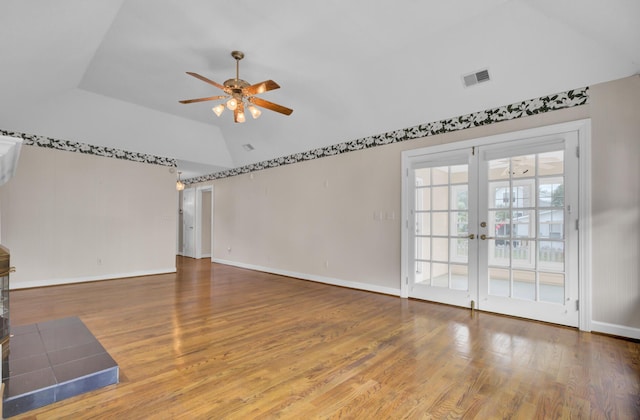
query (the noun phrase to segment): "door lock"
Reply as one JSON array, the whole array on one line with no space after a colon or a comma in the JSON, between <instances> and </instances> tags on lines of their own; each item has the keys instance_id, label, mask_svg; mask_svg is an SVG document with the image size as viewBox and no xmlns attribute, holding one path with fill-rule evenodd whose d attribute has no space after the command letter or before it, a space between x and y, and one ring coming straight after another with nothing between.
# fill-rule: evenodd
<instances>
[{"instance_id":1,"label":"door lock","mask_svg":"<svg viewBox=\"0 0 640 420\"><path fill-rule=\"evenodd\" d=\"M485 228L487 225L487 223L485 222L481 222L480 225L481 227Z\"/></svg>"}]
</instances>

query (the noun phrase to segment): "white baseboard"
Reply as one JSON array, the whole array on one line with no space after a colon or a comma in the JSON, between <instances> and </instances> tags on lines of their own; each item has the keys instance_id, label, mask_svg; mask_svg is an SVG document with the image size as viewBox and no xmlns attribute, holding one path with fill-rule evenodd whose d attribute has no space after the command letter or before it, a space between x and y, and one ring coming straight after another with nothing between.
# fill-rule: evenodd
<instances>
[{"instance_id":1,"label":"white baseboard","mask_svg":"<svg viewBox=\"0 0 640 420\"><path fill-rule=\"evenodd\" d=\"M77 283L90 282L123 278L146 276L171 273L176 273L176 267L171 268L154 270L145 270L123 273L116 273L94 276L70 278L52 279L48 279L24 282L10 283L10 290L60 285Z\"/></svg>"},{"instance_id":2,"label":"white baseboard","mask_svg":"<svg viewBox=\"0 0 640 420\"><path fill-rule=\"evenodd\" d=\"M400 296L400 288L394 288L379 286L358 282L304 273L295 272L250 264L241 263L217 258L212 258L212 262L243 268L280 275L332 285L384 294L396 296Z\"/></svg>"},{"instance_id":3,"label":"white baseboard","mask_svg":"<svg viewBox=\"0 0 640 420\"><path fill-rule=\"evenodd\" d=\"M595 321L591 321L591 332L598 332L618 336L630 338L640 340L640 329L626 326Z\"/></svg>"}]
</instances>

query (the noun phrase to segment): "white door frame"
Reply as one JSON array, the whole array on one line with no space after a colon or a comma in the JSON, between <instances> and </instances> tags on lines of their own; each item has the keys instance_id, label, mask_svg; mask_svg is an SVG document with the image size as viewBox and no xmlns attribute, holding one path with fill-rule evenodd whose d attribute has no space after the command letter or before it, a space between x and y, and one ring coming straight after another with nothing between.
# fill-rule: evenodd
<instances>
[{"instance_id":1,"label":"white door frame","mask_svg":"<svg viewBox=\"0 0 640 420\"><path fill-rule=\"evenodd\" d=\"M182 256L182 244L183 240L182 233L182 192L177 190L176 199L177 203L176 204L176 237L176 255Z\"/></svg>"},{"instance_id":2,"label":"white door frame","mask_svg":"<svg viewBox=\"0 0 640 420\"><path fill-rule=\"evenodd\" d=\"M401 235L401 297L409 298L409 263L411 214L410 199L412 188L409 181L410 175L411 159L421 156L436 153L513 141L573 131L578 133L578 153L580 158L579 167L579 207L578 273L580 312L579 329L585 331L591 331L591 292L592 288L591 269L591 166L590 159L591 141L591 119L584 119L575 121L496 135L417 149L402 152L402 190L401 213L404 220Z\"/></svg>"},{"instance_id":3,"label":"white door frame","mask_svg":"<svg viewBox=\"0 0 640 420\"><path fill-rule=\"evenodd\" d=\"M182 192L182 207L181 205L182 213L182 247L180 255L192 258L195 258L196 254L196 224L197 222L195 213L196 211L196 203L195 203L197 195L196 192L196 188L185 188ZM191 243L189 248L187 248L186 233L188 231L186 227L184 218L189 212L193 213L193 230ZM193 193L193 208L188 208L185 205L185 195ZM187 249L191 249L192 253L187 252Z\"/></svg>"},{"instance_id":4,"label":"white door frame","mask_svg":"<svg viewBox=\"0 0 640 420\"><path fill-rule=\"evenodd\" d=\"M212 257L213 243L213 185L208 185L206 186L202 186L196 187L195 204L195 258L199 259L207 257ZM202 233L203 217L211 217L211 230L210 235L211 241L210 248L211 252L208 254L204 254L202 250ZM202 214L203 194L205 192L211 192L211 214L207 216Z\"/></svg>"}]
</instances>

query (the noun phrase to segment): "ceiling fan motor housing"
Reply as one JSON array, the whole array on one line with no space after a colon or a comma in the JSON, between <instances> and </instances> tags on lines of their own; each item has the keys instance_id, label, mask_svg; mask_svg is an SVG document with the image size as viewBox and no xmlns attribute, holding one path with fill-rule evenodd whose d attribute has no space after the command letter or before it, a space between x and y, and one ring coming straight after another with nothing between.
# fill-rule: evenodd
<instances>
[{"instance_id":1,"label":"ceiling fan motor housing","mask_svg":"<svg viewBox=\"0 0 640 420\"><path fill-rule=\"evenodd\" d=\"M224 86L230 89L230 93L235 99L239 100L243 98L243 89L251 85L249 83L241 79L229 79L224 82Z\"/></svg>"}]
</instances>

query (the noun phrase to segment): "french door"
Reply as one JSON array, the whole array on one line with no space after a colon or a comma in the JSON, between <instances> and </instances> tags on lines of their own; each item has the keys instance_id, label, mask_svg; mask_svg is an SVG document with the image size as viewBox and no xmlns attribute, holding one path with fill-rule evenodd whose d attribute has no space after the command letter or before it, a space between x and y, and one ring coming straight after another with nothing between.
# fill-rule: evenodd
<instances>
[{"instance_id":1,"label":"french door","mask_svg":"<svg viewBox=\"0 0 640 420\"><path fill-rule=\"evenodd\" d=\"M432 154L413 161L410 172L410 183L413 187L413 194L410 194L412 240L410 253L412 272L410 296L460 306L468 306L478 293L477 275L477 248L474 244L476 234L469 228L477 224L477 198L468 196L476 191L470 187L470 173L476 171L471 149Z\"/></svg>"},{"instance_id":2,"label":"french door","mask_svg":"<svg viewBox=\"0 0 640 420\"><path fill-rule=\"evenodd\" d=\"M572 326L578 326L578 248L577 243L578 181L577 132L568 132L548 136L467 147L463 149L414 156L409 159L406 175L408 179L407 254L407 284L409 296L444 303Z\"/></svg>"}]
</instances>

